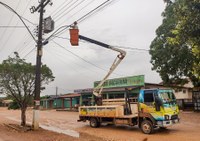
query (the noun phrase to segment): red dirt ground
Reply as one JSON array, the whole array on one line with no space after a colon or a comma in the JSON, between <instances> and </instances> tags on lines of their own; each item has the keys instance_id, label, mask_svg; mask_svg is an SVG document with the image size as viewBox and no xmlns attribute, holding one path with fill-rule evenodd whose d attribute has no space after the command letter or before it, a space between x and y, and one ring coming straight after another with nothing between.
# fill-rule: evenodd
<instances>
[{"instance_id":1,"label":"red dirt ground","mask_svg":"<svg viewBox=\"0 0 200 141\"><path fill-rule=\"evenodd\" d=\"M47 127L53 127L60 130L65 131L69 130L74 132L80 135L79 138L63 134L45 130L40 128L38 131L32 131L24 132L15 130L4 125L7 124L20 124L19 120L20 120L20 110L8 110L5 108L0 108L0 141L60 141L141 141L145 140L150 141L200 141L200 113L188 112L181 112L180 116L181 118L181 122L174 126L170 127L166 130L157 130L154 134L150 135L146 135L142 133L138 127L116 126L106 126L104 125L99 128L91 128L88 123L77 122L78 116L78 112L71 112L50 110L46 111L40 111L40 125ZM32 111L30 108L27 112L27 121L28 123L32 121Z\"/></svg>"}]
</instances>

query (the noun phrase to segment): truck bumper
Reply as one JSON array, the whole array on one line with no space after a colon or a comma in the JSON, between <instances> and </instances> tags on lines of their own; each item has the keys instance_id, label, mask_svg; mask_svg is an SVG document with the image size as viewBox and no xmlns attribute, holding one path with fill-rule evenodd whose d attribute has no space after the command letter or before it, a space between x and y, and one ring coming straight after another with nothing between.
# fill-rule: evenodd
<instances>
[{"instance_id":1,"label":"truck bumper","mask_svg":"<svg viewBox=\"0 0 200 141\"><path fill-rule=\"evenodd\" d=\"M180 118L171 120L163 121L157 121L157 126L160 127L168 127L174 124L179 123L180 119L178 119Z\"/></svg>"}]
</instances>

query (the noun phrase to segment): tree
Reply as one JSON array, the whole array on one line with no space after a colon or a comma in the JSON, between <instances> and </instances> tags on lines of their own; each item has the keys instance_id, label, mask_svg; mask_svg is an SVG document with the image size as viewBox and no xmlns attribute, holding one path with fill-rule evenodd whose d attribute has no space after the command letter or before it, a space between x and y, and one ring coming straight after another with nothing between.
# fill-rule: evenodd
<instances>
[{"instance_id":1,"label":"tree","mask_svg":"<svg viewBox=\"0 0 200 141\"><path fill-rule=\"evenodd\" d=\"M173 4L175 5L174 12L175 15L178 22L174 30L171 31L174 33L174 38L171 38L171 43L183 41L185 43L190 47L194 57L193 64L192 62L193 65L190 76L188 77L194 82L192 83L196 86L200 86L200 23L199 25L200 17L200 0L178 0Z\"/></svg>"},{"instance_id":2,"label":"tree","mask_svg":"<svg viewBox=\"0 0 200 141\"><path fill-rule=\"evenodd\" d=\"M200 8L198 0L174 0L176 1L167 3L165 10L162 14L163 18L163 22L156 31L156 38L152 42L150 47L151 61L152 65L153 65L152 69L157 71L160 75L162 79L165 84L185 84L188 80L189 77L195 86L200 86L200 31L200 26L199 22L200 18Z\"/></svg>"},{"instance_id":3,"label":"tree","mask_svg":"<svg viewBox=\"0 0 200 141\"><path fill-rule=\"evenodd\" d=\"M24 126L26 125L26 110L28 105L33 98L35 86L35 66L30 63L25 62L25 59L21 59L18 54L18 53L15 52L15 57L9 57L0 64L0 86L5 94L16 101L18 104L21 110L21 125ZM53 81L54 77L52 72L46 65L42 65L41 70L41 85L44 85L49 83Z\"/></svg>"}]
</instances>

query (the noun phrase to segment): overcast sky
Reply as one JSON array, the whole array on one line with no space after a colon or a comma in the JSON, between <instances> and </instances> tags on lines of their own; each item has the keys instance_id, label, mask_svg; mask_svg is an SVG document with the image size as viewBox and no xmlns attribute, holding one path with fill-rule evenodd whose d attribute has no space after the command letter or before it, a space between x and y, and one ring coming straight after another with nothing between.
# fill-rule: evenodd
<instances>
[{"instance_id":1,"label":"overcast sky","mask_svg":"<svg viewBox=\"0 0 200 141\"><path fill-rule=\"evenodd\" d=\"M148 50L151 43L155 36L155 31L162 21L161 13L163 12L165 5L163 0L115 0L113 2L84 20L78 23L80 34L108 44L114 46L120 46L127 51L127 55L122 62L111 76L110 78L114 78L138 75L145 75L145 82L152 83L157 83L161 82L159 75L154 71L151 70L150 57L148 51L133 50L136 48ZM62 38L69 38L69 33L67 29L64 32L53 39L43 49L42 63L47 64L52 70L56 80L46 87L46 91L42 92L42 95L51 94L55 94L55 88L57 85L59 94L71 92L75 89L93 88L93 81L101 80L105 76L118 53L86 42L80 42L79 47L72 47L67 39ZM24 58L29 62L36 63L36 52L35 43L25 28L6 28L0 27L0 61L7 59L9 55L12 56L14 51L19 52L20 57ZM51 16L55 21L55 30L61 26L71 24L107 0L52 0L53 6L47 5L44 17ZM32 15L28 9L32 6L38 6L38 0L0 0L17 11L20 15L32 22L33 24L25 21L32 33L34 34L35 24L38 24L39 15L37 12ZM0 5L0 26L24 26L15 15L7 9ZM49 33L43 37L46 38L52 33ZM57 42L60 46L54 43Z\"/></svg>"}]
</instances>

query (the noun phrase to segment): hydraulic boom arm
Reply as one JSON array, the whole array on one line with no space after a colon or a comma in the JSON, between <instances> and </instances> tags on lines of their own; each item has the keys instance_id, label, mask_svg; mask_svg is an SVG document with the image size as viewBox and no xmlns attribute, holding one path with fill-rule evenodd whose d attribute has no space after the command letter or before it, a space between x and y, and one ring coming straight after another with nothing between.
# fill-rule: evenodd
<instances>
[{"instance_id":1,"label":"hydraulic boom arm","mask_svg":"<svg viewBox=\"0 0 200 141\"><path fill-rule=\"evenodd\" d=\"M109 72L107 74L100 82L93 90L93 94L98 97L101 97L101 93L103 89L103 85L104 83L116 68L122 60L125 57L126 53L125 51L117 48L114 48L114 47L104 43L88 38L81 35L79 35L79 39L87 41L103 47L109 49L119 52L119 53L113 63L111 67L110 68Z\"/></svg>"}]
</instances>

